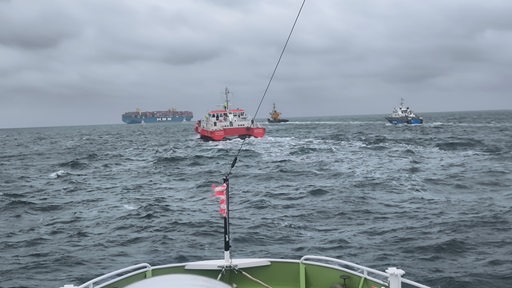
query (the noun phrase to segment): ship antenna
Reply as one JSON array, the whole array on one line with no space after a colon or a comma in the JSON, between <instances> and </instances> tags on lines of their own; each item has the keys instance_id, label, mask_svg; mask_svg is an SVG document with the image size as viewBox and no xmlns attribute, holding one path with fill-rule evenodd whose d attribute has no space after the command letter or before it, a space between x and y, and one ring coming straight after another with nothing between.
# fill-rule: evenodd
<instances>
[{"instance_id":1,"label":"ship antenna","mask_svg":"<svg viewBox=\"0 0 512 288\"><path fill-rule=\"evenodd\" d=\"M225 97L224 110L227 110L225 111L229 110L229 101L228 97L229 93L231 93L226 86L225 91Z\"/></svg>"},{"instance_id":2,"label":"ship antenna","mask_svg":"<svg viewBox=\"0 0 512 288\"><path fill-rule=\"evenodd\" d=\"M229 178L232 173L232 171L235 166L244 144L245 144L246 138L244 138L232 162L228 171L223 179L225 185L226 183L225 198L225 207L226 211L224 214L224 245L225 267L231 267L230 245L229 220ZM300 8L297 14L288 36L280 54L280 55L271 75L268 82L255 113L251 121L251 124L254 125L255 119L259 111L265 97L274 78L275 74L283 56L302 10L304 6L306 0L303 0ZM226 96L226 100L229 92L227 88L225 90Z\"/></svg>"}]
</instances>

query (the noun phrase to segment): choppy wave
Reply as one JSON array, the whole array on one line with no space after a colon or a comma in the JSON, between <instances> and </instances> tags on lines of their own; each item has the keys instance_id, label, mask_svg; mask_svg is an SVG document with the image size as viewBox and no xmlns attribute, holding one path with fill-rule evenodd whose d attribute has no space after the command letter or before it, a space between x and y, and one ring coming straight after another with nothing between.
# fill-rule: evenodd
<instances>
[{"instance_id":1,"label":"choppy wave","mask_svg":"<svg viewBox=\"0 0 512 288\"><path fill-rule=\"evenodd\" d=\"M237 257L297 258L304 254L321 254L345 259L380 269L396 265L407 271L407 277L434 287L511 287L512 223L512 111L425 115L426 124L410 127L388 125L382 117L362 116L297 119L284 124L267 124L267 137L247 140L231 176L232 240L233 254ZM84 282L106 272L141 262L160 264L171 262L223 258L222 222L218 213L218 201L212 196L211 185L221 183L242 141L203 142L194 135L191 123L147 125L121 125L0 130L0 173L1 255L2 287L60 287L66 284Z\"/></svg>"}]
</instances>

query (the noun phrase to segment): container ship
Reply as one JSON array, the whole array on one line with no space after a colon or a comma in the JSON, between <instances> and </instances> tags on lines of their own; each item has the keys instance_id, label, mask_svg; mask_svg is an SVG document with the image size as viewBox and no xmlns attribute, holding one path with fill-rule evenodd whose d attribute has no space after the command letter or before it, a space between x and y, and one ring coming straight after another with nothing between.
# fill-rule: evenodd
<instances>
[{"instance_id":1,"label":"container ship","mask_svg":"<svg viewBox=\"0 0 512 288\"><path fill-rule=\"evenodd\" d=\"M142 112L138 109L134 112L126 112L122 114L122 120L124 123L131 124L154 123L167 122L177 122L190 121L193 117L193 113L190 111L178 111L175 109L171 109L164 111L146 111Z\"/></svg>"}]
</instances>

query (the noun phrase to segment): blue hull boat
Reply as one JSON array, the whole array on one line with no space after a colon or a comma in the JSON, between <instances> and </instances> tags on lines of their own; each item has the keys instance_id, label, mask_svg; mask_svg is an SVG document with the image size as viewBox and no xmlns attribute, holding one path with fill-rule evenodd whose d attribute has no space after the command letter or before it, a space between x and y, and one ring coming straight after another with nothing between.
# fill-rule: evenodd
<instances>
[{"instance_id":1,"label":"blue hull boat","mask_svg":"<svg viewBox=\"0 0 512 288\"><path fill-rule=\"evenodd\" d=\"M385 117L390 123L395 125L406 124L423 124L423 118L415 114L410 108L405 106L403 98L401 98L401 102L399 107L395 107L392 112L390 116Z\"/></svg>"}]
</instances>

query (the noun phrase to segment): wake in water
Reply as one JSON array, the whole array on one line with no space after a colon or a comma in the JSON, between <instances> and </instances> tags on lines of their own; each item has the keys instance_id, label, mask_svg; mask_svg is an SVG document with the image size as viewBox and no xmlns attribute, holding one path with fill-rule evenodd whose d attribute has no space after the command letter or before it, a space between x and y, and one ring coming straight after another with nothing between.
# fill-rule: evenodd
<instances>
[{"instance_id":1,"label":"wake in water","mask_svg":"<svg viewBox=\"0 0 512 288\"><path fill-rule=\"evenodd\" d=\"M512 244L509 236L512 232L512 125L447 125L404 127L389 126L374 115L332 119L336 124L324 124L327 120L267 126L267 138L247 140L237 165L236 177L232 177L232 243L236 257L296 258L304 254L329 254L381 269L395 265L403 267L408 277L435 287L511 286ZM0 203L1 219L2 287L21 287L32 286L57 287L70 282L78 283L127 264L180 262L222 257L222 224L218 217L218 202L211 198L211 184L217 182L242 141L203 142L194 135L192 124L185 123L174 125L121 126L123 125L0 130L2 136ZM459 113L455 121L435 115L439 122L486 124L490 121L479 114L480 123L474 123L473 114ZM28 271L30 276L20 280L15 271ZM498 119L510 121L512 115L508 112ZM434 116L425 113L426 122Z\"/></svg>"}]
</instances>

